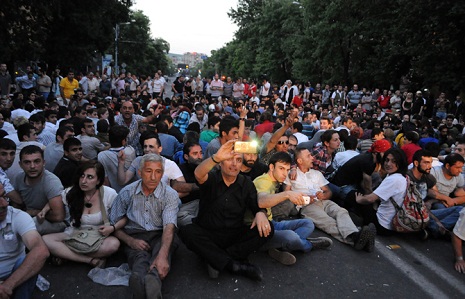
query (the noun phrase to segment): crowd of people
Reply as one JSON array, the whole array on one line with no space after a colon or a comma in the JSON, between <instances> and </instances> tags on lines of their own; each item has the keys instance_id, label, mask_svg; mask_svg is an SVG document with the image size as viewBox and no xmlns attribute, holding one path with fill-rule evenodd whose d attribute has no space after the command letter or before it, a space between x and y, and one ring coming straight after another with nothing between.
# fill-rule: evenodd
<instances>
[{"instance_id":1,"label":"crowd of people","mask_svg":"<svg viewBox=\"0 0 465 299\"><path fill-rule=\"evenodd\" d=\"M361 251L374 252L376 235L395 235L392 220L406 195L408 182L413 182L431 217L426 228L418 231L418 237L452 240L456 270L465 274L462 246L465 237L465 212L461 212L465 199L465 173L464 104L459 95L451 102L443 92L434 100L425 99L421 91L384 90L342 86L299 84L287 79L282 86L261 81L215 77L186 79L182 74L171 83L172 98L164 97L168 84L160 70L152 76L123 73L118 76L90 72L76 80L72 69L63 78L57 68L49 78L46 70L28 68L25 73L12 78L5 64L0 64L0 225L2 230L0 268L0 297L30 298L38 272L49 257L56 267L67 261L86 263L93 267L104 267L107 258L120 249L125 253L131 270L129 285L135 298L160 298L162 281L169 273L172 254L182 242L205 262L209 276L215 278L224 270L259 281L263 278L260 268L247 260L251 252L262 251L285 266L297 263L293 251L308 252L333 246L333 239ZM316 227L333 238L311 236Z\"/></svg>"}]
</instances>

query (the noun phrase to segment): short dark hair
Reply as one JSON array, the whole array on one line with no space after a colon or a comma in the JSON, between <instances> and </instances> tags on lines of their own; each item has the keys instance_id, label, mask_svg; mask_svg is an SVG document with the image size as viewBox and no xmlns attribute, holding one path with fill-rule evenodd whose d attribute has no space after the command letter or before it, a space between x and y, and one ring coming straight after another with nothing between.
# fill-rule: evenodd
<instances>
[{"instance_id":1,"label":"short dark hair","mask_svg":"<svg viewBox=\"0 0 465 299\"><path fill-rule=\"evenodd\" d=\"M78 139L74 137L73 138L69 138L64 142L63 147L64 151L69 152L70 147L73 146L81 146L81 141Z\"/></svg>"},{"instance_id":2,"label":"short dark hair","mask_svg":"<svg viewBox=\"0 0 465 299\"><path fill-rule=\"evenodd\" d=\"M20 160L21 162L24 155L29 155L37 153L40 153L43 160L44 158L44 153L42 149L38 146L34 145L29 145L20 150Z\"/></svg>"},{"instance_id":3,"label":"short dark hair","mask_svg":"<svg viewBox=\"0 0 465 299\"><path fill-rule=\"evenodd\" d=\"M415 144L417 144L419 140L419 136L417 132L415 131L409 131L404 134L404 136L405 138Z\"/></svg>"},{"instance_id":4,"label":"short dark hair","mask_svg":"<svg viewBox=\"0 0 465 299\"><path fill-rule=\"evenodd\" d=\"M7 150L16 150L16 146L15 142L10 139L6 138L2 138L1 140L0 138L0 149Z\"/></svg>"},{"instance_id":5,"label":"short dark hair","mask_svg":"<svg viewBox=\"0 0 465 299\"><path fill-rule=\"evenodd\" d=\"M416 161L420 163L422 159L422 157L431 157L433 156L431 152L427 150L421 149L423 150L417 150L414 154L411 162Z\"/></svg>"},{"instance_id":6,"label":"short dark hair","mask_svg":"<svg viewBox=\"0 0 465 299\"><path fill-rule=\"evenodd\" d=\"M31 115L29 119L30 122L39 122L43 124L45 123L45 118L42 114L36 113L32 115Z\"/></svg>"},{"instance_id":7,"label":"short dark hair","mask_svg":"<svg viewBox=\"0 0 465 299\"><path fill-rule=\"evenodd\" d=\"M123 146L123 142L127 137L129 133L129 129L127 126L121 125L115 125L110 128L109 135L109 142L112 148L113 147L119 147Z\"/></svg>"},{"instance_id":8,"label":"short dark hair","mask_svg":"<svg viewBox=\"0 0 465 299\"><path fill-rule=\"evenodd\" d=\"M192 141L191 140L187 142L186 143L183 147L183 154L188 155L190 151L190 150L192 147L197 145L200 146L200 144L198 142Z\"/></svg>"},{"instance_id":9,"label":"short dark hair","mask_svg":"<svg viewBox=\"0 0 465 299\"><path fill-rule=\"evenodd\" d=\"M56 130L56 141L58 141L58 139L57 137L59 136L63 139L65 136L67 131L68 132L73 132L74 134L74 129L68 126L61 126L63 127L59 127L57 131Z\"/></svg>"},{"instance_id":10,"label":"short dark hair","mask_svg":"<svg viewBox=\"0 0 465 299\"><path fill-rule=\"evenodd\" d=\"M34 130L35 132L35 127L28 123L27 123L20 125L17 129L17 134L19 141L24 141L24 136L28 136L29 137L31 130Z\"/></svg>"},{"instance_id":11,"label":"short dark hair","mask_svg":"<svg viewBox=\"0 0 465 299\"><path fill-rule=\"evenodd\" d=\"M292 159L290 155L286 152L276 152L278 153L273 154L270 159L268 165L276 165L277 162L280 162L286 164L290 164L292 163Z\"/></svg>"},{"instance_id":12,"label":"short dark hair","mask_svg":"<svg viewBox=\"0 0 465 299\"><path fill-rule=\"evenodd\" d=\"M441 150L441 149L439 144L435 142L429 142L425 144L424 149L428 151L432 154L433 157L438 157Z\"/></svg>"},{"instance_id":13,"label":"short dark hair","mask_svg":"<svg viewBox=\"0 0 465 299\"><path fill-rule=\"evenodd\" d=\"M454 153L447 155L444 160L444 167L447 163L450 166L452 166L459 162L465 163L465 161L463 157L460 154Z\"/></svg>"},{"instance_id":14,"label":"short dark hair","mask_svg":"<svg viewBox=\"0 0 465 299\"><path fill-rule=\"evenodd\" d=\"M151 139L154 138L156 139L158 147L159 146L161 146L161 142L157 133L149 131L146 131L142 133L139 139L139 142L142 147L143 148L145 140Z\"/></svg>"},{"instance_id":15,"label":"short dark hair","mask_svg":"<svg viewBox=\"0 0 465 299\"><path fill-rule=\"evenodd\" d=\"M396 162L396 164L398 168L396 172L401 174L404 176L406 175L408 168L408 164L405 152L399 148L391 147L391 148L387 150L384 154L382 159L382 163L383 167L388 155L391 154Z\"/></svg>"},{"instance_id":16,"label":"short dark hair","mask_svg":"<svg viewBox=\"0 0 465 299\"><path fill-rule=\"evenodd\" d=\"M157 131L157 133L166 133L164 134L168 133L168 126L165 122L161 121L160 121L158 122L157 122L155 126Z\"/></svg>"},{"instance_id":17,"label":"short dark hair","mask_svg":"<svg viewBox=\"0 0 465 299\"><path fill-rule=\"evenodd\" d=\"M101 120L97 121L97 131L101 133L107 133L109 130L109 125L108 121L104 119L99 119Z\"/></svg>"},{"instance_id":18,"label":"short dark hair","mask_svg":"<svg viewBox=\"0 0 465 299\"><path fill-rule=\"evenodd\" d=\"M56 115L58 118L58 111L52 110L46 110L44 113L45 118L49 118L52 115Z\"/></svg>"},{"instance_id":19,"label":"short dark hair","mask_svg":"<svg viewBox=\"0 0 465 299\"><path fill-rule=\"evenodd\" d=\"M293 123L293 129L295 129L299 132L302 132L303 131L303 127L302 123L298 122L294 122L296 123Z\"/></svg>"},{"instance_id":20,"label":"short dark hair","mask_svg":"<svg viewBox=\"0 0 465 299\"><path fill-rule=\"evenodd\" d=\"M358 140L356 136L352 135L349 135L344 141L344 146L346 150L355 150L357 148Z\"/></svg>"},{"instance_id":21,"label":"short dark hair","mask_svg":"<svg viewBox=\"0 0 465 299\"><path fill-rule=\"evenodd\" d=\"M333 134L338 133L336 130L331 129L329 130L324 131L320 138L323 144L326 142L330 142L332 138Z\"/></svg>"},{"instance_id":22,"label":"short dark hair","mask_svg":"<svg viewBox=\"0 0 465 299\"><path fill-rule=\"evenodd\" d=\"M239 128L239 121L237 121L234 117L230 116L226 116L220 121L219 130L219 134L221 138L222 136L222 132L225 132L227 135L231 130L231 129L236 127Z\"/></svg>"},{"instance_id":23,"label":"short dark hair","mask_svg":"<svg viewBox=\"0 0 465 299\"><path fill-rule=\"evenodd\" d=\"M212 116L214 117L209 117L207 124L208 124L208 128L209 128L214 126L222 120L217 116Z\"/></svg>"},{"instance_id":24,"label":"short dark hair","mask_svg":"<svg viewBox=\"0 0 465 299\"><path fill-rule=\"evenodd\" d=\"M374 127L371 131L370 137L371 137L372 140L377 134L378 136L381 132L385 133L384 132L380 127Z\"/></svg>"}]
</instances>

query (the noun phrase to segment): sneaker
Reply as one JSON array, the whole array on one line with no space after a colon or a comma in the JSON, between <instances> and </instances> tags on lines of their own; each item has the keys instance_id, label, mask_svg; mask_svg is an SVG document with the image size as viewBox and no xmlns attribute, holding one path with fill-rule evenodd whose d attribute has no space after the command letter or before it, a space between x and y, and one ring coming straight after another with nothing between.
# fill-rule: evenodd
<instances>
[{"instance_id":1,"label":"sneaker","mask_svg":"<svg viewBox=\"0 0 465 299\"><path fill-rule=\"evenodd\" d=\"M331 247L333 243L331 239L326 237L319 237L315 238L308 238L306 239L312 243L312 249L326 249Z\"/></svg>"},{"instance_id":2,"label":"sneaker","mask_svg":"<svg viewBox=\"0 0 465 299\"><path fill-rule=\"evenodd\" d=\"M270 249L268 252L269 256L274 259L280 263L284 265L292 265L296 263L296 259L295 256L290 253L285 251L281 251L277 249Z\"/></svg>"},{"instance_id":3,"label":"sneaker","mask_svg":"<svg viewBox=\"0 0 465 299\"><path fill-rule=\"evenodd\" d=\"M365 251L369 252L373 252L374 250L375 245L376 229L375 225L372 223L371 223L367 226L367 230L372 233L370 234L369 234L367 242L364 248Z\"/></svg>"},{"instance_id":4,"label":"sneaker","mask_svg":"<svg viewBox=\"0 0 465 299\"><path fill-rule=\"evenodd\" d=\"M353 242L354 240L354 248L357 250L361 250L365 248L368 242L371 238L372 234L368 227L369 226L364 226L355 236Z\"/></svg>"},{"instance_id":5,"label":"sneaker","mask_svg":"<svg viewBox=\"0 0 465 299\"><path fill-rule=\"evenodd\" d=\"M219 271L215 269L209 264L207 264L207 268L209 277L213 279L214 279L218 278L219 274Z\"/></svg>"}]
</instances>

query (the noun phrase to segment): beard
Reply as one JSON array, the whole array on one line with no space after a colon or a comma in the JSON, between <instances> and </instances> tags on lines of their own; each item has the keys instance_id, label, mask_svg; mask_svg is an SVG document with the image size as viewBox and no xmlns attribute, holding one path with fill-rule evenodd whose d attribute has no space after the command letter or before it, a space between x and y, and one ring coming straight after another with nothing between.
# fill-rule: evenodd
<instances>
[{"instance_id":1,"label":"beard","mask_svg":"<svg viewBox=\"0 0 465 299\"><path fill-rule=\"evenodd\" d=\"M255 165L256 161L252 160L243 160L243 164L247 167L251 168Z\"/></svg>"},{"instance_id":2,"label":"beard","mask_svg":"<svg viewBox=\"0 0 465 299\"><path fill-rule=\"evenodd\" d=\"M198 159L190 158L189 156L188 162L187 160L188 164L198 166L202 161L202 159Z\"/></svg>"},{"instance_id":3,"label":"beard","mask_svg":"<svg viewBox=\"0 0 465 299\"><path fill-rule=\"evenodd\" d=\"M424 174L428 174L430 173L430 169L424 169L419 165L417 168L420 173Z\"/></svg>"}]
</instances>

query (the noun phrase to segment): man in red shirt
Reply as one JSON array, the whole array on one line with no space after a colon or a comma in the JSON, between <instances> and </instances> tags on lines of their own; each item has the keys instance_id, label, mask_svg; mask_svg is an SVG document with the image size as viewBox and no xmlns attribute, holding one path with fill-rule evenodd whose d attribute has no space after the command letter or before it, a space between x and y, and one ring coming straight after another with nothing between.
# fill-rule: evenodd
<instances>
[{"instance_id":1,"label":"man in red shirt","mask_svg":"<svg viewBox=\"0 0 465 299\"><path fill-rule=\"evenodd\" d=\"M379 105L383 110L391 108L390 107L390 96L388 94L388 90L383 90L383 95L379 96L377 100L377 101Z\"/></svg>"},{"instance_id":2,"label":"man in red shirt","mask_svg":"<svg viewBox=\"0 0 465 299\"><path fill-rule=\"evenodd\" d=\"M272 116L270 112L266 111L260 116L260 124L257 125L254 130L256 133L258 138L261 138L264 133L268 132L272 133L274 124L276 123L272 122Z\"/></svg>"},{"instance_id":3,"label":"man in red shirt","mask_svg":"<svg viewBox=\"0 0 465 299\"><path fill-rule=\"evenodd\" d=\"M410 131L405 133L403 146L401 148L405 153L407 157L407 160L408 164L412 163L414 153L418 150L422 149L418 144L418 142L420 138L418 133L414 131Z\"/></svg>"}]
</instances>

